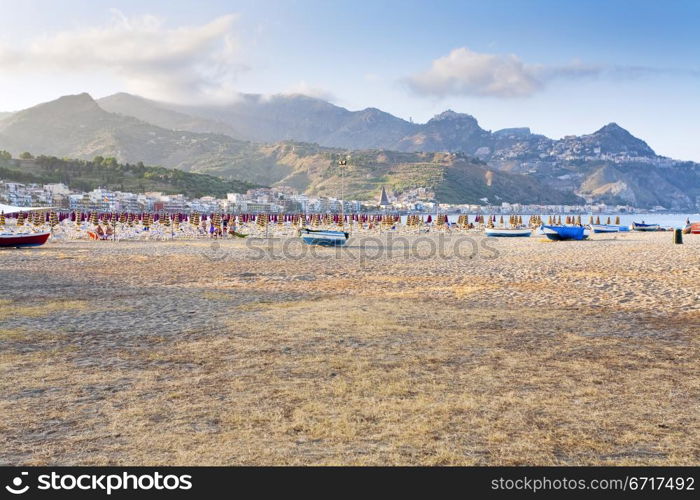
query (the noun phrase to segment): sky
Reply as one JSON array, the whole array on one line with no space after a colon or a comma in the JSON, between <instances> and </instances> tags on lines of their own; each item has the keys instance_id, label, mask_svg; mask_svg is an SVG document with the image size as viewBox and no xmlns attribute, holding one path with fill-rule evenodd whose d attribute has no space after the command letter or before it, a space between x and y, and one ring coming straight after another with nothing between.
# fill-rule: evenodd
<instances>
[{"instance_id":1,"label":"sky","mask_svg":"<svg viewBox=\"0 0 700 500\"><path fill-rule=\"evenodd\" d=\"M0 111L15 111L68 94L87 92L96 98L123 91L159 100L186 103L229 102L240 93L304 93L353 110L375 107L403 118L422 123L446 109L472 114L486 130L524 126L553 138L590 133L613 121L646 141L660 155L700 162L700 4L695 0L644 1L598 0L365 1L317 0L198 1L0 0Z\"/></svg>"}]
</instances>

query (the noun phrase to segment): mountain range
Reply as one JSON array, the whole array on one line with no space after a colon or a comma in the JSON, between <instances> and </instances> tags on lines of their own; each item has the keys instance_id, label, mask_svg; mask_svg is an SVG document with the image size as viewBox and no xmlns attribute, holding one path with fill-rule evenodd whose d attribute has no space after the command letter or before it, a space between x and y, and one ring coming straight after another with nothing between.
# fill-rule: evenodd
<instances>
[{"instance_id":1,"label":"mountain range","mask_svg":"<svg viewBox=\"0 0 700 500\"><path fill-rule=\"evenodd\" d=\"M0 118L0 148L17 154L23 151L88 159L96 155L113 156L123 162L138 162L204 173L262 184L287 184L310 194L337 195L339 178L335 160L350 156L346 178L349 195L359 199L375 199L384 184L397 196L422 188L440 202L477 203L481 200L555 204L587 201L684 210L697 208L700 201L700 165L658 156L647 144L613 122L588 135L551 139L522 127L493 131L483 130L473 116L448 110L421 124L411 123L372 107L354 112L316 98L299 95L242 95L230 104L215 106L175 105L121 93L94 101L88 94L71 95Z\"/></svg>"}]
</instances>

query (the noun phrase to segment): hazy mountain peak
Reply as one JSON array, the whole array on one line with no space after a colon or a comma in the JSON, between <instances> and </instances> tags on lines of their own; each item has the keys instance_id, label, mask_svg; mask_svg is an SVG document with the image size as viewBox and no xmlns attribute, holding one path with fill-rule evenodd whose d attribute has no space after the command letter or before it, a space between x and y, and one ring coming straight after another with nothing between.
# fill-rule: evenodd
<instances>
[{"instance_id":1,"label":"hazy mountain peak","mask_svg":"<svg viewBox=\"0 0 700 500\"><path fill-rule=\"evenodd\" d=\"M515 127L513 128L506 128L498 130L492 133L496 136L505 136L522 137L526 137L531 135L531 129L528 127Z\"/></svg>"},{"instance_id":2,"label":"hazy mountain peak","mask_svg":"<svg viewBox=\"0 0 700 500\"><path fill-rule=\"evenodd\" d=\"M627 130L620 126L615 122L611 122L602 127L594 133L625 133L631 135Z\"/></svg>"},{"instance_id":3,"label":"hazy mountain peak","mask_svg":"<svg viewBox=\"0 0 700 500\"><path fill-rule=\"evenodd\" d=\"M366 120L371 119L377 119L394 120L398 122L403 120L392 115L386 112L374 107L369 107L356 112L358 116Z\"/></svg>"},{"instance_id":4,"label":"hazy mountain peak","mask_svg":"<svg viewBox=\"0 0 700 500\"><path fill-rule=\"evenodd\" d=\"M4 132L9 132L12 128L21 135L33 136L37 142L41 140L42 130L49 128L57 124L75 127L80 124L84 124L86 118L102 117L105 113L88 93L80 94L63 96L55 100L43 103L15 113L3 120L0 128ZM31 126L27 124L35 123Z\"/></svg>"},{"instance_id":5,"label":"hazy mountain peak","mask_svg":"<svg viewBox=\"0 0 700 500\"><path fill-rule=\"evenodd\" d=\"M450 120L459 120L470 121L477 125L478 121L471 115L464 113L459 113L449 109L445 111L434 116L429 122L445 121Z\"/></svg>"},{"instance_id":6,"label":"hazy mountain peak","mask_svg":"<svg viewBox=\"0 0 700 500\"><path fill-rule=\"evenodd\" d=\"M144 102L155 102L144 97L129 93L125 92L120 92L107 96L99 99L96 101L100 102L112 100L130 100Z\"/></svg>"},{"instance_id":7,"label":"hazy mountain peak","mask_svg":"<svg viewBox=\"0 0 700 500\"><path fill-rule=\"evenodd\" d=\"M54 108L58 111L73 112L89 111L99 109L99 107L95 100L87 93L81 93L79 94L63 96L53 101L50 101L28 109L47 108Z\"/></svg>"},{"instance_id":8,"label":"hazy mountain peak","mask_svg":"<svg viewBox=\"0 0 700 500\"><path fill-rule=\"evenodd\" d=\"M121 91L123 92L117 92L106 97L105 98L125 97L136 98L146 100L146 98L133 94L125 92Z\"/></svg>"},{"instance_id":9,"label":"hazy mountain peak","mask_svg":"<svg viewBox=\"0 0 700 500\"><path fill-rule=\"evenodd\" d=\"M261 96L259 101L264 102L273 102L292 103L296 105L310 105L318 107L332 108L336 108L336 106L326 100L316 97L301 93L282 93L280 94L274 94L270 96Z\"/></svg>"},{"instance_id":10,"label":"hazy mountain peak","mask_svg":"<svg viewBox=\"0 0 700 500\"><path fill-rule=\"evenodd\" d=\"M593 138L599 141L602 149L611 152L627 152L634 153L639 156L655 156L655 152L648 146L646 142L633 136L631 133L614 122L610 122L589 136L582 136Z\"/></svg>"}]
</instances>

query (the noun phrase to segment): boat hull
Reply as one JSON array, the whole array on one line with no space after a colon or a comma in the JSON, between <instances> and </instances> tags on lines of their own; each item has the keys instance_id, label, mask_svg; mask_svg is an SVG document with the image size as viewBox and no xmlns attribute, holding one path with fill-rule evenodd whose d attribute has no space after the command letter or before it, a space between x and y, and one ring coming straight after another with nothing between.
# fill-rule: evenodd
<instances>
[{"instance_id":1,"label":"boat hull","mask_svg":"<svg viewBox=\"0 0 700 500\"><path fill-rule=\"evenodd\" d=\"M638 231L648 231L650 232L655 231L659 231L661 227L657 224L647 224L633 223L632 228L633 230Z\"/></svg>"},{"instance_id":2,"label":"boat hull","mask_svg":"<svg viewBox=\"0 0 700 500\"><path fill-rule=\"evenodd\" d=\"M50 232L45 232L41 233L15 234L0 234L0 247L14 247L16 248L40 246L46 243L50 235Z\"/></svg>"},{"instance_id":3,"label":"boat hull","mask_svg":"<svg viewBox=\"0 0 700 500\"><path fill-rule=\"evenodd\" d=\"M688 225L687 228L690 234L700 234L700 222L695 222Z\"/></svg>"},{"instance_id":4,"label":"boat hull","mask_svg":"<svg viewBox=\"0 0 700 500\"><path fill-rule=\"evenodd\" d=\"M516 229L496 228L491 229L485 229L485 235L489 237L527 237L531 236L532 231L529 229Z\"/></svg>"},{"instance_id":5,"label":"boat hull","mask_svg":"<svg viewBox=\"0 0 700 500\"><path fill-rule=\"evenodd\" d=\"M543 225L541 228L542 232L548 239L556 241L579 240L577 241L583 240L588 238L591 231L581 226L551 226Z\"/></svg>"},{"instance_id":6,"label":"boat hull","mask_svg":"<svg viewBox=\"0 0 700 500\"><path fill-rule=\"evenodd\" d=\"M303 229L300 232L300 236L303 242L308 245L335 247L345 245L349 237L349 233L340 231L327 231Z\"/></svg>"},{"instance_id":7,"label":"boat hull","mask_svg":"<svg viewBox=\"0 0 700 500\"><path fill-rule=\"evenodd\" d=\"M594 224L590 226L592 227L591 228L594 233L615 233L620 232L620 228L619 226L609 225L600 225Z\"/></svg>"}]
</instances>

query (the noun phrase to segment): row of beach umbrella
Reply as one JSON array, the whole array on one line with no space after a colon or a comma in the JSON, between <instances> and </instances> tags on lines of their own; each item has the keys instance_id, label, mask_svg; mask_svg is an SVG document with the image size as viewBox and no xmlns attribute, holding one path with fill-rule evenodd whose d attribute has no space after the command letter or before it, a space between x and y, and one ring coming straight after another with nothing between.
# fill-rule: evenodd
<instances>
[{"instance_id":1,"label":"row of beach umbrella","mask_svg":"<svg viewBox=\"0 0 700 500\"><path fill-rule=\"evenodd\" d=\"M147 227L156 223L166 226L188 223L197 226L204 223L218 227L224 225L253 223L262 227L272 224L283 225L287 223L298 226L303 225L319 226L323 225L368 224L378 224L389 226L402 223L399 215L385 214L260 214L184 213L167 213L149 212L133 213L42 211L31 212L6 215L0 212L0 225L5 225L10 218L15 218L17 226L30 225L38 226L48 224L53 227L67 220L78 224L87 222L94 225L101 224L140 224ZM503 216L476 214L471 222L468 214L462 214L457 217L456 222L457 227L468 228L477 225L485 225L491 227L498 225L523 226L523 217L519 215L510 215L507 219ZM425 216L416 214L407 215L405 224L410 227L432 224L443 226L450 223L448 216L443 214ZM582 224L581 216L550 216L546 220L547 225ZM545 222L540 215L531 215L529 221L529 226L538 226ZM600 217L589 216L589 224L601 224ZM619 225L621 219L617 216L614 223ZM607 224L611 224L611 218L607 217Z\"/></svg>"}]
</instances>

